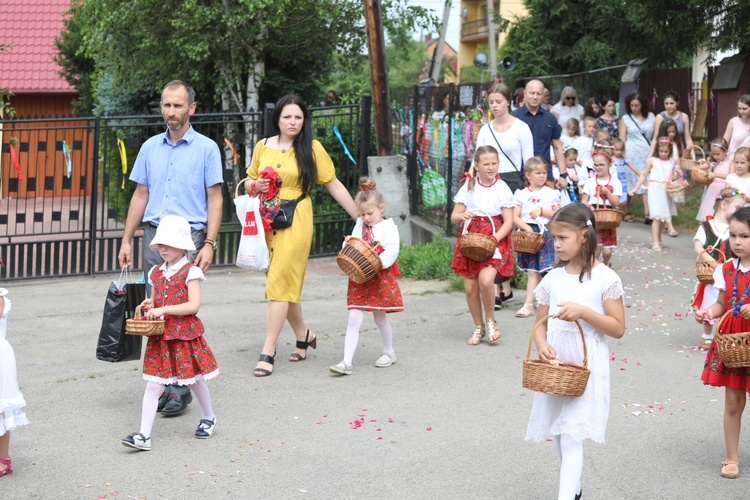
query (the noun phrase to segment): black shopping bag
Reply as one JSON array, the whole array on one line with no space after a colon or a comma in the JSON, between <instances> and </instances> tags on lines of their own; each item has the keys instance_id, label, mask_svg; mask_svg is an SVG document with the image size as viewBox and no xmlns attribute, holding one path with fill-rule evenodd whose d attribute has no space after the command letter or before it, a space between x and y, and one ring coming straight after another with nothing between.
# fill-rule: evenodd
<instances>
[{"instance_id":1,"label":"black shopping bag","mask_svg":"<svg viewBox=\"0 0 750 500\"><path fill-rule=\"evenodd\" d=\"M103 314L103 318L96 351L96 359L112 362L139 360L142 346L142 336L127 335L125 330L126 320L133 317L135 309L146 297L145 282L134 283L130 272L122 272L119 281L111 281L107 294Z\"/></svg>"}]
</instances>

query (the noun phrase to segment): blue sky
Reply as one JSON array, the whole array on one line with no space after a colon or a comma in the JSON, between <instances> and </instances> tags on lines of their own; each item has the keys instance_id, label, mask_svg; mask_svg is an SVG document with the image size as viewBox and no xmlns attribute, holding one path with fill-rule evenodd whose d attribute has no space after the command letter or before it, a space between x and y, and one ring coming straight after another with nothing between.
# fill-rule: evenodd
<instances>
[{"instance_id":1,"label":"blue sky","mask_svg":"<svg viewBox=\"0 0 750 500\"><path fill-rule=\"evenodd\" d=\"M449 19L448 28L446 35L446 41L456 50L458 50L460 30L460 0L451 0L451 11ZM423 7L433 11L437 17L440 23L442 20L445 3L445 0L407 0L408 4ZM415 38L420 38L420 33L415 33ZM434 35L439 36L440 32L438 30Z\"/></svg>"}]
</instances>

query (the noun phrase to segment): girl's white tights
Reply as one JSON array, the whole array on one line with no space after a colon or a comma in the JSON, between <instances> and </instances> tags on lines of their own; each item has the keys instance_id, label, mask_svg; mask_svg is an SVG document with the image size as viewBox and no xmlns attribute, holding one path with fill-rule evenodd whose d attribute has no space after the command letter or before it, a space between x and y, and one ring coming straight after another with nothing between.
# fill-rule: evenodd
<instances>
[{"instance_id":1,"label":"girl's white tights","mask_svg":"<svg viewBox=\"0 0 750 500\"><path fill-rule=\"evenodd\" d=\"M561 462L558 500L572 500L581 490L581 480L583 465L583 442L576 440L571 436L567 434L562 434L554 437L555 445Z\"/></svg>"},{"instance_id":2,"label":"girl's white tights","mask_svg":"<svg viewBox=\"0 0 750 500\"><path fill-rule=\"evenodd\" d=\"M148 381L143 400L142 409L141 426L139 431L145 438L150 438L154 421L158 406L158 399L165 389L164 385L154 382ZM210 393L207 386L201 378L190 386L202 410L202 419L214 420Z\"/></svg>"},{"instance_id":3,"label":"girl's white tights","mask_svg":"<svg viewBox=\"0 0 750 500\"><path fill-rule=\"evenodd\" d=\"M359 333L364 317L364 311L353 309L349 311L349 319L345 339L344 363L351 365L359 340ZM379 311L374 311L373 316L374 320L381 334L383 345L383 353L394 354L392 335L392 329L387 319L385 312Z\"/></svg>"}]
</instances>

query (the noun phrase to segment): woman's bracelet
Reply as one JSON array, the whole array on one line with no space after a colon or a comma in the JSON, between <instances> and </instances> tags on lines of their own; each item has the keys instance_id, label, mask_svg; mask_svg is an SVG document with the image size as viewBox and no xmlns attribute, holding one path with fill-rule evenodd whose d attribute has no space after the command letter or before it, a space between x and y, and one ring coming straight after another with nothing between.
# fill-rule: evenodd
<instances>
[{"instance_id":1,"label":"woman's bracelet","mask_svg":"<svg viewBox=\"0 0 750 500\"><path fill-rule=\"evenodd\" d=\"M217 249L218 244L215 240L208 238L206 238L205 240L204 247L206 243L207 244L211 245L214 251Z\"/></svg>"}]
</instances>

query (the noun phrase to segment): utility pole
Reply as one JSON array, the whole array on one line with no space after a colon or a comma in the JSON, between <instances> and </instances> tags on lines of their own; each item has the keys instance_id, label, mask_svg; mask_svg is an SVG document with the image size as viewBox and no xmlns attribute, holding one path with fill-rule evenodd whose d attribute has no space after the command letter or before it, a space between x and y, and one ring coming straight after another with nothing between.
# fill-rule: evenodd
<instances>
[{"instance_id":1,"label":"utility pole","mask_svg":"<svg viewBox=\"0 0 750 500\"><path fill-rule=\"evenodd\" d=\"M489 64L490 74L493 84L497 74L496 49L495 45L496 41L493 16L493 0L487 0L487 14L488 35L489 57Z\"/></svg>"},{"instance_id":2,"label":"utility pole","mask_svg":"<svg viewBox=\"0 0 750 500\"><path fill-rule=\"evenodd\" d=\"M382 19L382 10L380 0L363 0L367 35L371 80L371 90L375 115L375 125L378 156L392 156L393 145L391 124L390 101L385 52L385 46Z\"/></svg>"},{"instance_id":3,"label":"utility pole","mask_svg":"<svg viewBox=\"0 0 750 500\"><path fill-rule=\"evenodd\" d=\"M451 6L451 0L446 0L444 10L440 36L433 54L430 77L434 82L438 82L444 50L445 39L447 31L448 24Z\"/></svg>"}]
</instances>

